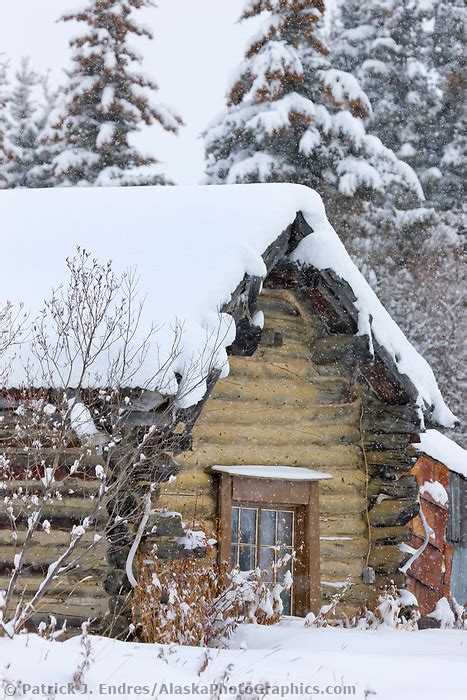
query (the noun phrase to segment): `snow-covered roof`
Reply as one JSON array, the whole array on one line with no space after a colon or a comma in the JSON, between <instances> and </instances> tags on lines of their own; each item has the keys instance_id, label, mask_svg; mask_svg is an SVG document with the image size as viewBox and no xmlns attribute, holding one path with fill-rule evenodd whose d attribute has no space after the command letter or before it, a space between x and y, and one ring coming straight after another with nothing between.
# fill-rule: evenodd
<instances>
[{"instance_id":1,"label":"snow-covered roof","mask_svg":"<svg viewBox=\"0 0 467 700\"><path fill-rule=\"evenodd\" d=\"M455 442L435 429L430 429L420 435L420 443L414 443L414 447L418 450L426 454L445 465L451 471L458 473L467 478L467 451Z\"/></svg>"},{"instance_id":2,"label":"snow-covered roof","mask_svg":"<svg viewBox=\"0 0 467 700\"><path fill-rule=\"evenodd\" d=\"M145 301L138 332L146 337L153 326L157 327L144 361L131 378L131 385L158 389L165 394L178 394L180 406L195 404L205 394L207 374L215 367L225 376L228 372L226 348L233 342L235 331L231 316L219 313L245 274L265 277L266 267L261 255L301 212L313 232L301 241L291 257L295 261L334 271L349 284L355 294L359 320L359 333L372 335L389 353L401 374L407 374L418 392L421 402L434 409L432 416L439 424L453 425L455 418L443 401L431 368L410 343L379 301L352 261L327 219L320 195L305 186L286 184L256 184L227 186L112 188L58 188L46 190L7 190L0 192L1 251L0 308L6 299L17 305L22 302L34 319L53 289L67 281L65 259L76 254L76 246L86 249L102 263L112 259L114 270L137 269L141 294ZM9 386L25 384L25 364L35 360L28 342L24 341L10 366ZM97 360L86 380L91 385L106 375L109 358L104 355ZM39 370L33 380L38 387L43 379ZM179 385L176 374L183 377ZM174 352L174 334L177 338Z\"/></svg>"},{"instance_id":3,"label":"snow-covered roof","mask_svg":"<svg viewBox=\"0 0 467 700\"><path fill-rule=\"evenodd\" d=\"M294 481L313 481L333 478L329 474L305 468L286 466L245 465L239 466L222 466L219 465L211 467L211 471L218 473L224 473L229 475L253 478L258 478Z\"/></svg>"}]
</instances>

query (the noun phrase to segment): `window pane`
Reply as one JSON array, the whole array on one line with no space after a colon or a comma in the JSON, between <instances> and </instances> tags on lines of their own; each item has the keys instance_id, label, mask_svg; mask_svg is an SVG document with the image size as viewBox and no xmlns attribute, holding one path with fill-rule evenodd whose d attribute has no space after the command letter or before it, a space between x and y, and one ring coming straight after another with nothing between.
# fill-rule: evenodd
<instances>
[{"instance_id":1,"label":"window pane","mask_svg":"<svg viewBox=\"0 0 467 700\"><path fill-rule=\"evenodd\" d=\"M260 547L260 559L259 566L262 570L266 570L268 573L266 580L269 581L272 579L272 567L274 560L274 551L272 548Z\"/></svg>"},{"instance_id":2,"label":"window pane","mask_svg":"<svg viewBox=\"0 0 467 700\"><path fill-rule=\"evenodd\" d=\"M282 614L285 615L291 615L292 611L291 604L291 591L283 591L281 594L281 598L283 605L283 609Z\"/></svg>"},{"instance_id":3,"label":"window pane","mask_svg":"<svg viewBox=\"0 0 467 700\"><path fill-rule=\"evenodd\" d=\"M232 529L232 537L231 535L232 542L238 542L238 534L239 512L239 508L233 506L232 511L231 525Z\"/></svg>"},{"instance_id":4,"label":"window pane","mask_svg":"<svg viewBox=\"0 0 467 700\"><path fill-rule=\"evenodd\" d=\"M234 567L238 565L238 546L236 545L232 545L231 550L232 566Z\"/></svg>"},{"instance_id":5,"label":"window pane","mask_svg":"<svg viewBox=\"0 0 467 700\"><path fill-rule=\"evenodd\" d=\"M278 571L277 576L277 581L282 584L284 583L285 578L289 571L292 573L291 569L290 560L289 563L285 565Z\"/></svg>"},{"instance_id":6,"label":"window pane","mask_svg":"<svg viewBox=\"0 0 467 700\"><path fill-rule=\"evenodd\" d=\"M461 605L465 605L467 602L467 547L455 545L452 565L451 586L451 590L452 594Z\"/></svg>"},{"instance_id":7,"label":"window pane","mask_svg":"<svg viewBox=\"0 0 467 700\"><path fill-rule=\"evenodd\" d=\"M276 529L276 515L277 511L271 510L261 510L261 534L260 545L275 545Z\"/></svg>"},{"instance_id":8,"label":"window pane","mask_svg":"<svg viewBox=\"0 0 467 700\"><path fill-rule=\"evenodd\" d=\"M278 514L277 541L277 543L283 545L288 546L292 546L293 544L292 540L293 536L293 512L287 511L279 511Z\"/></svg>"},{"instance_id":9,"label":"window pane","mask_svg":"<svg viewBox=\"0 0 467 700\"><path fill-rule=\"evenodd\" d=\"M249 571L256 568L256 548L253 546L247 546L240 546L239 551L239 564L240 570L245 571Z\"/></svg>"},{"instance_id":10,"label":"window pane","mask_svg":"<svg viewBox=\"0 0 467 700\"><path fill-rule=\"evenodd\" d=\"M257 513L256 509L248 508L240 508L240 542L243 543L256 544L256 527Z\"/></svg>"}]
</instances>

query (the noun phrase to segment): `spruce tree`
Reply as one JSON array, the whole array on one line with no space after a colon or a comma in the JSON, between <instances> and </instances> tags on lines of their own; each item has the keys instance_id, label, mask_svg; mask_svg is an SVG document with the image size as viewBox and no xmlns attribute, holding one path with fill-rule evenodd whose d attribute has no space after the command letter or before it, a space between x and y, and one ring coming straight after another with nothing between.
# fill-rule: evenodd
<instances>
[{"instance_id":1,"label":"spruce tree","mask_svg":"<svg viewBox=\"0 0 467 700\"><path fill-rule=\"evenodd\" d=\"M59 99L62 93L60 88L51 90L48 74L40 79L42 97L38 108L36 121L38 132L35 153L35 163L30 173L32 182L31 186L44 188L56 186L58 184L54 175L54 168L53 159L60 154L62 147L60 140L56 140L50 136L54 125L59 117L59 113L58 109Z\"/></svg>"},{"instance_id":2,"label":"spruce tree","mask_svg":"<svg viewBox=\"0 0 467 700\"><path fill-rule=\"evenodd\" d=\"M438 189L438 202L441 208L460 208L463 200L463 185L465 177L465 144L466 122L465 96L466 92L466 73L464 39L467 16L467 10L464 0L441 0L436 4L434 30L434 62L439 74L439 87L442 94L439 121L438 138L436 144L440 167L442 174Z\"/></svg>"},{"instance_id":3,"label":"spruce tree","mask_svg":"<svg viewBox=\"0 0 467 700\"><path fill-rule=\"evenodd\" d=\"M7 90L8 86L7 77L7 65L0 55L0 189L7 187L7 182L5 173L6 161L5 143L6 139L7 119L6 113L8 101L8 97Z\"/></svg>"},{"instance_id":4,"label":"spruce tree","mask_svg":"<svg viewBox=\"0 0 467 700\"><path fill-rule=\"evenodd\" d=\"M358 0L340 0L340 18L334 30L334 42L337 65L343 70L351 71L356 75L369 98L373 108L373 114L367 129L377 136L401 158L413 167L421 181L427 195L430 199L436 191L441 174L435 145L440 137L439 111L441 103L437 72L434 63L433 40L435 5L424 0L373 0L369 3Z\"/></svg>"},{"instance_id":5,"label":"spruce tree","mask_svg":"<svg viewBox=\"0 0 467 700\"><path fill-rule=\"evenodd\" d=\"M420 185L412 169L400 160L374 136L367 134L365 125L371 114L371 106L367 96L353 75L334 66L332 54L323 37L324 0L247 0L241 19L245 20L260 15L263 19L260 30L249 43L244 60L229 91L227 110L210 126L205 135L208 179L210 183L269 181L292 181L312 186L328 199L333 194L352 196L356 194L383 193L391 190L412 191L422 198Z\"/></svg>"},{"instance_id":6,"label":"spruce tree","mask_svg":"<svg viewBox=\"0 0 467 700\"><path fill-rule=\"evenodd\" d=\"M51 147L61 145L61 151L53 160L56 183L64 185L165 184L164 176L154 174L153 166L158 162L153 156L141 154L131 143L131 136L140 129L142 124L151 125L157 122L167 131L177 132L182 123L181 118L162 105L153 104L148 94L157 90L157 85L139 71L142 58L129 41L133 36L153 39L150 30L140 25L133 16L133 11L154 5L153 0L88 0L81 9L62 17L62 22L75 21L84 26L83 32L71 40L73 66L68 75L62 116L49 130L48 139Z\"/></svg>"},{"instance_id":7,"label":"spruce tree","mask_svg":"<svg viewBox=\"0 0 467 700\"><path fill-rule=\"evenodd\" d=\"M339 20L334 27L333 43L339 68L354 72L369 97L374 111L367 130L378 136L402 158L413 166L422 183L430 204L439 211L408 207L403 212L386 206L366 208L365 215L346 242L352 254L383 302L417 348L432 364L454 411L461 417L465 414L462 392L462 327L461 248L458 234L459 223L457 213L439 210L450 206L459 194L461 155L460 141L462 114L462 52L461 48L463 0L428 2L421 0L340 0Z\"/></svg>"},{"instance_id":8,"label":"spruce tree","mask_svg":"<svg viewBox=\"0 0 467 700\"><path fill-rule=\"evenodd\" d=\"M6 182L5 186L9 188L26 187L35 187L34 176L31 171L35 164L38 130L36 119L36 107L33 95L33 91L38 81L38 75L30 68L29 59L23 57L19 69L15 74L15 79L6 111L6 131L4 145L6 160L3 171Z\"/></svg>"}]
</instances>

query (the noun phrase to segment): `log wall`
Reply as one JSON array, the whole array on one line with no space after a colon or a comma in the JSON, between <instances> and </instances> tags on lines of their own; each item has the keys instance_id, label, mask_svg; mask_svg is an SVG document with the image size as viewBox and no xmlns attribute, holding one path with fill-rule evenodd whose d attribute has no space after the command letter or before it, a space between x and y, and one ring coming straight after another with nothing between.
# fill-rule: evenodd
<instances>
[{"instance_id":1,"label":"log wall","mask_svg":"<svg viewBox=\"0 0 467 700\"><path fill-rule=\"evenodd\" d=\"M62 447L34 446L35 434L29 430L25 436L21 416L14 409L0 406L0 591L7 591L14 567L15 557L19 555L27 538L28 520L36 512L40 513L38 527L24 549L24 563L7 610L3 612L6 620L10 620L18 603L28 602L39 589L50 566L65 553L69 545L72 528L83 524L85 517L92 521L88 530L79 540L66 564L75 562L76 566L56 577L48 587L46 595L36 604L25 626L35 632L38 625L53 615L60 627L66 620L68 634L76 633L84 620L91 620L93 631L125 637L128 632L130 586L125 574L125 566L136 523L117 524L110 532L108 526L112 505L109 497L98 498L101 482L96 476L96 466L103 461L96 450L83 447L72 432L64 437ZM54 482L46 487L41 477L45 468L59 464ZM172 525L170 535L183 535L180 524L164 519L165 528ZM81 465L75 475L70 476L69 468L78 459ZM157 517L152 515L147 527L158 526ZM15 522L15 533L7 509L10 505ZM48 531L41 526L45 520L51 525ZM149 536L144 548L149 549L151 545ZM47 435L41 432L41 439L47 441ZM138 481L134 486L137 491L140 485Z\"/></svg>"},{"instance_id":2,"label":"log wall","mask_svg":"<svg viewBox=\"0 0 467 700\"><path fill-rule=\"evenodd\" d=\"M213 479L205 470L215 464L253 464L298 466L320 469L331 474L334 479L320 482L321 585L324 601L339 590L349 576L353 584L346 601L350 609L375 596L380 585L390 577L398 578L397 569L404 556L398 546L407 535L404 518L399 515L405 503L407 511L413 510L413 496L405 497L408 486L387 480L385 472L397 465L403 473L412 466L402 453L409 441L408 435L393 435L388 424L403 432L404 409L393 410L389 420L381 414L384 408L375 397L370 401L368 387L356 383L332 353L327 353L325 362L316 363L311 360L315 346L322 349L332 340L319 318L302 305L291 291L265 289L258 300L266 318L261 344L252 357L230 357L230 377L218 382L193 431L193 451L180 457L181 470L177 480L162 490L162 504L170 510L180 511L187 522L202 521L209 532L215 532L217 508ZM376 569L376 584L368 586L362 582L362 570L367 563ZM375 532L370 550L368 534L369 525ZM370 523L366 504L374 506ZM393 493L379 497L384 488L393 489Z\"/></svg>"},{"instance_id":3,"label":"log wall","mask_svg":"<svg viewBox=\"0 0 467 700\"><path fill-rule=\"evenodd\" d=\"M7 474L0 471L0 590L7 590L14 563L14 556L20 552L26 535L28 518L39 507L31 504L31 496L37 496L41 509L40 523L47 519L51 525L49 534L38 527L25 551L25 563L6 620L20 600L29 600L39 587L49 567L66 549L70 541L70 531L74 525L79 525L93 510L92 503L100 487L100 481L94 477L58 479L53 485L53 498L44 502L45 486L39 478L25 478L29 469L35 467L34 451L15 441L15 427L21 419L11 410L0 411L0 456L8 460ZM79 568L62 575L51 584L50 591L40 602L30 621L29 628L36 629L40 621L47 620L49 614L53 614L61 625L66 618L69 629L78 628L83 620L90 619L96 622L96 627L104 631L109 623L109 596L105 589L105 581L109 568L107 560L108 544L103 538L86 556L82 556L92 540L94 533L89 532L80 540L72 559L79 559ZM82 454L82 449L72 446L63 448L60 458L61 463L70 465ZM5 500L13 494L17 496L13 502L13 513L16 520L17 538L13 540L11 524L7 516ZM43 449L40 456L45 458L45 466L50 466L57 453ZM91 475L98 461L90 454L87 461L88 470ZM97 515L97 525L106 518L106 514Z\"/></svg>"}]
</instances>

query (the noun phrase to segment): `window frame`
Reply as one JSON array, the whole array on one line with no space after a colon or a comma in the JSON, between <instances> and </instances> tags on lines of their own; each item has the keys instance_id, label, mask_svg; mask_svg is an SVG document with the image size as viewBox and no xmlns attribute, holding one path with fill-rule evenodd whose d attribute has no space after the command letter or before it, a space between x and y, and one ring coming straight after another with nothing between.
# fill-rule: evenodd
<instances>
[{"instance_id":1,"label":"window frame","mask_svg":"<svg viewBox=\"0 0 467 700\"><path fill-rule=\"evenodd\" d=\"M301 617L311 611L317 613L320 606L320 549L319 526L319 482L315 480L306 480L294 481L262 478L224 473L216 473L219 480L218 501L219 529L218 556L220 562L226 562L232 565L231 549L232 541L231 523L232 507L252 507L277 510L295 510L296 516L294 548L296 552L296 558L294 563L293 614ZM250 497L255 494L254 502Z\"/></svg>"},{"instance_id":2,"label":"window frame","mask_svg":"<svg viewBox=\"0 0 467 700\"><path fill-rule=\"evenodd\" d=\"M261 550L268 549L274 549L277 543L278 520L276 516L275 521L274 544L264 544L261 539L262 521L264 511L278 513L283 512L292 514L291 544L284 545L284 551L279 551L279 557L287 553L291 554L299 548L302 533L297 525L299 521L299 506L271 506L268 504L253 502L246 503L232 501L231 514L234 508L238 509L239 513L237 532L238 539L235 539L231 531L231 562L232 566L238 566L240 561L240 549L243 547L250 547L254 550L255 566L261 566ZM241 542L241 523L242 517L240 512L244 510L252 510L256 511L255 525L255 540L254 544ZM295 587L293 584L289 592L291 612L287 614L293 615L295 612ZM293 576L295 573L295 561L292 561L290 567ZM237 556L238 562L234 561L233 552L235 546L237 549ZM275 560L277 556L277 551L274 555Z\"/></svg>"}]
</instances>

